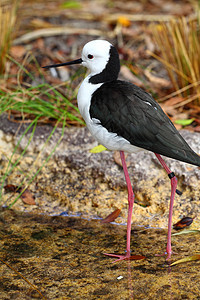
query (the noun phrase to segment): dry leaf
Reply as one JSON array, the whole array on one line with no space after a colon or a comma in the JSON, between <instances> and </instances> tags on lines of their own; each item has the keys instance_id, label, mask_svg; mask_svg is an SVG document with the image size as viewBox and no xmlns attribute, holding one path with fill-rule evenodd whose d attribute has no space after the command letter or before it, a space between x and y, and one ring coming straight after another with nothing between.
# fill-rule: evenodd
<instances>
[{"instance_id":1,"label":"dry leaf","mask_svg":"<svg viewBox=\"0 0 200 300\"><path fill-rule=\"evenodd\" d=\"M120 156L120 152L118 151L114 151L113 157L116 164L122 167L121 157Z\"/></svg>"},{"instance_id":2,"label":"dry leaf","mask_svg":"<svg viewBox=\"0 0 200 300\"><path fill-rule=\"evenodd\" d=\"M123 65L124 66L121 66L120 72L121 74L124 78L125 79L132 82L137 85L141 87L142 85L143 87L143 82L136 76L133 74L127 66Z\"/></svg>"},{"instance_id":3,"label":"dry leaf","mask_svg":"<svg viewBox=\"0 0 200 300\"><path fill-rule=\"evenodd\" d=\"M4 187L6 193L13 192L18 192L16 191L20 188L18 186L10 184L9 184L5 186Z\"/></svg>"},{"instance_id":4,"label":"dry leaf","mask_svg":"<svg viewBox=\"0 0 200 300\"><path fill-rule=\"evenodd\" d=\"M92 153L99 153L104 151L108 149L102 145L99 145L94 147L89 151Z\"/></svg>"},{"instance_id":5,"label":"dry leaf","mask_svg":"<svg viewBox=\"0 0 200 300\"><path fill-rule=\"evenodd\" d=\"M10 52L11 56L15 58L15 59L18 58L18 59L23 57L27 51L24 46L18 45L14 46L13 45L10 49Z\"/></svg>"},{"instance_id":6,"label":"dry leaf","mask_svg":"<svg viewBox=\"0 0 200 300\"><path fill-rule=\"evenodd\" d=\"M148 51L153 52L155 51L155 43L154 43L149 35L145 35L145 40ZM147 54L148 56L148 53Z\"/></svg>"},{"instance_id":7,"label":"dry leaf","mask_svg":"<svg viewBox=\"0 0 200 300\"><path fill-rule=\"evenodd\" d=\"M191 234L200 234L200 230L194 229L183 229L183 230L176 233L171 234L174 236L177 235L189 234L193 233Z\"/></svg>"},{"instance_id":8,"label":"dry leaf","mask_svg":"<svg viewBox=\"0 0 200 300\"><path fill-rule=\"evenodd\" d=\"M167 88L171 86L171 85L170 81L163 78L157 77L153 75L152 74L149 70L145 69L147 70L144 70L144 73L145 75L150 81L151 82L155 85L153 86L156 86L160 88Z\"/></svg>"},{"instance_id":9,"label":"dry leaf","mask_svg":"<svg viewBox=\"0 0 200 300\"><path fill-rule=\"evenodd\" d=\"M52 26L52 24L48 22L38 18L33 18L35 19L31 20L30 25L31 25L36 28L51 28Z\"/></svg>"},{"instance_id":10,"label":"dry leaf","mask_svg":"<svg viewBox=\"0 0 200 300\"><path fill-rule=\"evenodd\" d=\"M185 100L185 98L178 96L177 97L173 97L168 100L164 102L164 106L173 106Z\"/></svg>"},{"instance_id":11,"label":"dry leaf","mask_svg":"<svg viewBox=\"0 0 200 300\"><path fill-rule=\"evenodd\" d=\"M173 225L173 229L178 230L182 229L191 225L193 221L194 218L189 217L185 217L183 218L179 221Z\"/></svg>"},{"instance_id":12,"label":"dry leaf","mask_svg":"<svg viewBox=\"0 0 200 300\"><path fill-rule=\"evenodd\" d=\"M122 16L121 16L117 19L117 23L125 27L129 27L131 24L130 20L126 17Z\"/></svg>"},{"instance_id":13,"label":"dry leaf","mask_svg":"<svg viewBox=\"0 0 200 300\"><path fill-rule=\"evenodd\" d=\"M196 254L198 255L189 256L187 257L176 261L169 266L172 266L178 264L187 262L192 261L200 260L200 254Z\"/></svg>"},{"instance_id":14,"label":"dry leaf","mask_svg":"<svg viewBox=\"0 0 200 300\"><path fill-rule=\"evenodd\" d=\"M195 133L196 132L200 132L200 126L198 126L194 128Z\"/></svg>"},{"instance_id":15,"label":"dry leaf","mask_svg":"<svg viewBox=\"0 0 200 300\"><path fill-rule=\"evenodd\" d=\"M32 194L30 190L26 189L25 190L21 195L22 196L20 196L23 202L30 205L36 205L35 198ZM15 185L9 184L4 187L6 193L11 192L17 193L21 193L24 188L23 186L21 187Z\"/></svg>"},{"instance_id":16,"label":"dry leaf","mask_svg":"<svg viewBox=\"0 0 200 300\"><path fill-rule=\"evenodd\" d=\"M105 218L100 221L102 223L109 223L114 221L119 215L121 211L120 209L116 209L115 211L110 214Z\"/></svg>"},{"instance_id":17,"label":"dry leaf","mask_svg":"<svg viewBox=\"0 0 200 300\"><path fill-rule=\"evenodd\" d=\"M20 197L21 197L22 201L26 204L32 205L36 205L35 198L30 191L31 190L26 189L22 194Z\"/></svg>"},{"instance_id":18,"label":"dry leaf","mask_svg":"<svg viewBox=\"0 0 200 300\"><path fill-rule=\"evenodd\" d=\"M140 255L134 255L130 256L131 257L127 260L139 260L144 259L147 257Z\"/></svg>"},{"instance_id":19,"label":"dry leaf","mask_svg":"<svg viewBox=\"0 0 200 300\"><path fill-rule=\"evenodd\" d=\"M120 156L120 152L118 151L114 151L113 157L116 164L122 167L121 157ZM130 162L126 162L128 168L130 166ZM125 158L127 158L128 154L127 155L126 153Z\"/></svg>"}]
</instances>

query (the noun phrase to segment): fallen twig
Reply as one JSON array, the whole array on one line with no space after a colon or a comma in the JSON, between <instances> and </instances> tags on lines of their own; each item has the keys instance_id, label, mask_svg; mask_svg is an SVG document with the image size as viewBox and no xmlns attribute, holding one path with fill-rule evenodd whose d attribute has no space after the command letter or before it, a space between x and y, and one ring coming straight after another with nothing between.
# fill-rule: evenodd
<instances>
[{"instance_id":1,"label":"fallen twig","mask_svg":"<svg viewBox=\"0 0 200 300\"><path fill-rule=\"evenodd\" d=\"M93 29L79 28L71 28L64 26L62 27L48 28L40 29L27 33L18 38L13 41L13 45L18 45L22 43L27 43L36 39L43 37L55 36L60 35L69 35L69 34L73 35L77 34L82 35L103 36L107 36L111 38L114 36L114 32L107 32L107 33L100 30Z\"/></svg>"}]
</instances>

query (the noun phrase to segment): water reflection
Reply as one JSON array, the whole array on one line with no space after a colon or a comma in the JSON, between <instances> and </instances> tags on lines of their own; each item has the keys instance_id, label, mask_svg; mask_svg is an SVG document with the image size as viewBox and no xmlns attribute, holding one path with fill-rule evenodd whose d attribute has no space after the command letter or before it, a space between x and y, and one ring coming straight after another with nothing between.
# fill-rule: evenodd
<instances>
[{"instance_id":1,"label":"water reflection","mask_svg":"<svg viewBox=\"0 0 200 300\"><path fill-rule=\"evenodd\" d=\"M124 242L126 238L126 227L109 224L100 224L98 220L92 221L82 220L78 218L69 218L60 216L52 217L31 214L19 213L3 209L0 213L0 234L1 238L0 257L7 262L37 287L47 299L115 299L119 300L130 299L198 299L200 287L199 278L199 269L200 261L192 262L169 267L164 257L156 257L155 253L160 253L165 249L166 231L149 229L143 230L135 228L132 232L132 254L141 254L147 257L143 260L138 260L123 261L112 264L112 259L103 255L104 252L113 252L120 253L124 248ZM13 272L1 262L0 269L1 274L0 287L1 299L13 298L18 299L31 299L35 297L32 288L18 276ZM198 235L186 236L173 236L173 249L180 254L172 256L173 261L200 251Z\"/></svg>"}]
</instances>

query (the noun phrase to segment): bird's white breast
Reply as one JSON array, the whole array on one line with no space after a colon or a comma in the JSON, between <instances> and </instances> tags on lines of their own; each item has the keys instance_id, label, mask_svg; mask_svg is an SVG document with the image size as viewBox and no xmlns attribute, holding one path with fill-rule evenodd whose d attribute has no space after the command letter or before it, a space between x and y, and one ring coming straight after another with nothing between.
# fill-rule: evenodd
<instances>
[{"instance_id":1,"label":"bird's white breast","mask_svg":"<svg viewBox=\"0 0 200 300\"><path fill-rule=\"evenodd\" d=\"M94 84L89 83L89 81L90 75L85 78L80 87L78 93L77 97L78 103L78 107L81 114L84 119L89 130L92 135L100 144L104 145L107 149L112 150L116 150L129 152L131 153L139 151L143 149L137 147L130 144L130 142L114 133L108 132L108 130L100 124L100 120L95 119L90 117L89 110L90 109L92 94L104 83Z\"/></svg>"},{"instance_id":2,"label":"bird's white breast","mask_svg":"<svg viewBox=\"0 0 200 300\"><path fill-rule=\"evenodd\" d=\"M89 109L91 102L92 94L104 83L97 84L93 84L89 83L89 81L90 75L83 80L83 81L79 89L77 97L78 105L79 110L87 125L91 120L89 113Z\"/></svg>"}]
</instances>

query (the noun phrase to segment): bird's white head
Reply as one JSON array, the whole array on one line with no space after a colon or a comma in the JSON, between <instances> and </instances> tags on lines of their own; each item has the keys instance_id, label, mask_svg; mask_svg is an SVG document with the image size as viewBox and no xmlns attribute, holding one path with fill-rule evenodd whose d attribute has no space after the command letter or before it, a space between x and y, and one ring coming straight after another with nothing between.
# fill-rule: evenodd
<instances>
[{"instance_id":1,"label":"bird's white head","mask_svg":"<svg viewBox=\"0 0 200 300\"><path fill-rule=\"evenodd\" d=\"M53 65L46 66L43 68L49 68L75 64L81 64L86 67L90 70L90 83L96 84L105 82L115 80L117 79L120 68L119 56L117 50L112 44L105 40L94 40L87 43L83 48L82 53L82 57L79 59L65 63Z\"/></svg>"},{"instance_id":2,"label":"bird's white head","mask_svg":"<svg viewBox=\"0 0 200 300\"><path fill-rule=\"evenodd\" d=\"M82 65L86 67L90 70L91 74L97 74L103 71L105 68L110 58L110 50L112 46L108 41L102 40L94 40L89 42L83 47L82 54Z\"/></svg>"},{"instance_id":3,"label":"bird's white head","mask_svg":"<svg viewBox=\"0 0 200 300\"><path fill-rule=\"evenodd\" d=\"M119 57L118 53L116 49L112 44L107 41L103 40L95 40L88 42L84 47L82 51L82 65L86 67L90 70L90 77L89 82L95 84L111 81L117 79L120 68L120 64Z\"/></svg>"}]
</instances>

